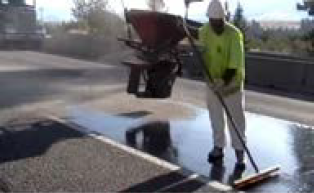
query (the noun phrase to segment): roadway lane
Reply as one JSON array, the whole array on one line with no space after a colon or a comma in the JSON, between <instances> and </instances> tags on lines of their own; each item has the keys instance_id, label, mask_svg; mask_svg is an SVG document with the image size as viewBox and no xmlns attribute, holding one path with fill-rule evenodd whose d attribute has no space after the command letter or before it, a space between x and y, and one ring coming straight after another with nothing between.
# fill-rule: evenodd
<instances>
[{"instance_id":1,"label":"roadway lane","mask_svg":"<svg viewBox=\"0 0 314 193\"><path fill-rule=\"evenodd\" d=\"M40 106L39 103L61 103L58 107L62 108L64 103L78 103L105 98L117 93L123 93L127 76L127 69L121 67L117 68L113 66L79 60L72 59L34 52L0 52L0 81L2 85L0 99L0 112L4 112L5 110L26 107L32 107L32 104ZM314 104L311 102L257 92L251 91L246 91L246 107L248 111L309 124L314 126L314 121L311 117L314 112ZM178 100L200 106L205 107L204 98L205 85L201 82L179 79L175 86L175 91L171 100Z\"/></svg>"}]
</instances>

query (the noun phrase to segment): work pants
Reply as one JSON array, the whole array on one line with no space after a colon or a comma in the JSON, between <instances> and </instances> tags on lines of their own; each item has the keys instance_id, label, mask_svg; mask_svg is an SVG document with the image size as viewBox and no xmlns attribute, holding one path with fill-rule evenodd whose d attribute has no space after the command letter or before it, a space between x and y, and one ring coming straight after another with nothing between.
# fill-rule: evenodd
<instances>
[{"instance_id":1,"label":"work pants","mask_svg":"<svg viewBox=\"0 0 314 193\"><path fill-rule=\"evenodd\" d=\"M207 104L209 112L211 123L213 133L214 147L225 148L226 146L226 129L227 127L231 138L232 147L237 150L244 150L243 146L236 133L234 128L232 128L232 125L227 117L224 109L221 103L215 94L211 89L207 87ZM229 110L235 122L239 132L242 138L246 141L245 131L246 129L246 125L244 111L244 93L242 88L241 90L226 97L222 97ZM226 123L228 123L228 128L226 124Z\"/></svg>"}]
</instances>

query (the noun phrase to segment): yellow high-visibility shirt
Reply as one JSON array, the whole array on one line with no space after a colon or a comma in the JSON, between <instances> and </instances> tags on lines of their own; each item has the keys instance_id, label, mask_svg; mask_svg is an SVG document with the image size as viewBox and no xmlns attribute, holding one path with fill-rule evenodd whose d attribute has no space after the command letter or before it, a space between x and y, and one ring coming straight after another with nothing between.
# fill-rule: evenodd
<instances>
[{"instance_id":1,"label":"yellow high-visibility shirt","mask_svg":"<svg viewBox=\"0 0 314 193\"><path fill-rule=\"evenodd\" d=\"M221 35L217 35L212 29L209 23L205 24L200 28L199 33L199 37L200 43L203 49L203 59L204 61L210 76L214 79L222 79L226 70L229 69L236 69L236 75L235 79L236 83L240 86L243 82L245 77L245 66L243 38L241 31L231 24L226 22L224 31Z\"/></svg>"}]
</instances>

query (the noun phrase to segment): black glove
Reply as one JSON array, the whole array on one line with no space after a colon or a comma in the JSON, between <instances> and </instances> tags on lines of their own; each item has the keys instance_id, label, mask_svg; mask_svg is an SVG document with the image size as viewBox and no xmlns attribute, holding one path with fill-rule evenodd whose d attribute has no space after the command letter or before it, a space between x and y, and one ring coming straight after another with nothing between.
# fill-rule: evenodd
<instances>
[{"instance_id":1,"label":"black glove","mask_svg":"<svg viewBox=\"0 0 314 193\"><path fill-rule=\"evenodd\" d=\"M225 85L229 85L234 78L236 74L237 70L235 69L227 69L223 76L223 79L225 83Z\"/></svg>"}]
</instances>

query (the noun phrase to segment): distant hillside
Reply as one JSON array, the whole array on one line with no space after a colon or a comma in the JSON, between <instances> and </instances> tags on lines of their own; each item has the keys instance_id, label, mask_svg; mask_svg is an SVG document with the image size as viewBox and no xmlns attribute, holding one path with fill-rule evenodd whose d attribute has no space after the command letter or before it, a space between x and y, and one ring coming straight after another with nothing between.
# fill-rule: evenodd
<instances>
[{"instance_id":1,"label":"distant hillside","mask_svg":"<svg viewBox=\"0 0 314 193\"><path fill-rule=\"evenodd\" d=\"M279 21L274 20L272 21L259 21L260 25L263 29L297 29L295 30L300 29L301 25L301 22L297 21L283 21L277 20Z\"/></svg>"}]
</instances>

